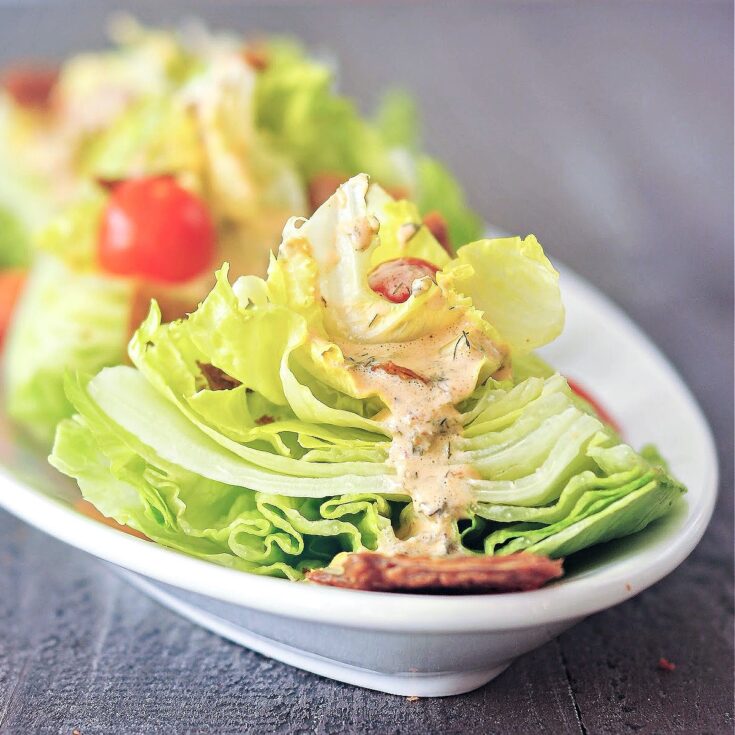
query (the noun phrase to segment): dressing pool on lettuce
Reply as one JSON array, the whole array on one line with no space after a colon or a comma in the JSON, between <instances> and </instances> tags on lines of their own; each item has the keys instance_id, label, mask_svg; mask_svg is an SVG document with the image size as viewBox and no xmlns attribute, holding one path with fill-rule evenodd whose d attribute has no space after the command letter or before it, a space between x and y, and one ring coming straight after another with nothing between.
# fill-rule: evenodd
<instances>
[{"instance_id":1,"label":"dressing pool on lettuce","mask_svg":"<svg viewBox=\"0 0 735 735\"><path fill-rule=\"evenodd\" d=\"M532 353L562 332L564 314L556 272L533 236L474 241L450 257L422 222L417 208L406 200L395 200L363 173L349 180L308 219L289 219L265 280L247 275L230 284L226 265L218 273L215 287L195 311L183 319L163 325L156 302L128 345L132 365L107 368L95 375L68 375L65 390L77 413L59 424L50 462L77 480L83 495L105 515L166 546L231 567L255 573L373 589L524 589L560 575L559 559L600 542L634 533L666 512L684 490L653 452L638 453L571 391L566 381ZM516 573L520 564L522 577L505 584L496 577ZM536 582L522 574L532 567L540 574Z\"/></svg>"}]
</instances>

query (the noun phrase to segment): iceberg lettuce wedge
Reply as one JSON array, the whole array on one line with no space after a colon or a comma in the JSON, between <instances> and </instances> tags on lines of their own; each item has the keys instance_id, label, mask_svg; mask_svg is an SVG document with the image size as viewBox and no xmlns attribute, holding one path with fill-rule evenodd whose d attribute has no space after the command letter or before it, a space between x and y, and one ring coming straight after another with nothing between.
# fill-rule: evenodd
<instances>
[{"instance_id":1,"label":"iceberg lettuce wedge","mask_svg":"<svg viewBox=\"0 0 735 735\"><path fill-rule=\"evenodd\" d=\"M219 271L212 293L186 318L163 325L156 303L128 346L133 366L106 368L93 377L68 377L65 390L77 414L60 423L50 462L78 480L83 495L104 513L165 545L239 569L300 580L307 569L339 564L344 552L371 550L389 554L506 555L521 551L557 557L637 531L666 512L683 489L653 451L636 452L586 403L578 400L564 378L530 352L559 335L564 316L556 274L534 237L473 241L451 259L420 223L414 205L396 200L362 174L345 183L309 220L290 219L266 280L243 276L231 285L226 267ZM431 259L439 272L413 281L405 299L391 300L372 288L370 276L380 264L413 262Z\"/></svg>"}]
</instances>

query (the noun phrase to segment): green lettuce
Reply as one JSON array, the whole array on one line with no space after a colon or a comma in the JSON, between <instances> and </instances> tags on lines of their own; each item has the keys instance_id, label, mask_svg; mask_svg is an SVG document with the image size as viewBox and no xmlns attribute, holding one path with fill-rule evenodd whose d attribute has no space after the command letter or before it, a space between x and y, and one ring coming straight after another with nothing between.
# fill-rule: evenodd
<instances>
[{"instance_id":1,"label":"green lettuce","mask_svg":"<svg viewBox=\"0 0 735 735\"><path fill-rule=\"evenodd\" d=\"M93 372L106 365L118 364L124 360L126 339L129 333L132 283L125 280L71 271L59 260L51 256L40 256L25 287L12 321L4 352L4 382L7 413L23 425L40 440L47 443L53 438L55 426L63 418L72 414L72 407L65 395L63 385L65 371L69 369Z\"/></svg>"},{"instance_id":2,"label":"green lettuce","mask_svg":"<svg viewBox=\"0 0 735 735\"><path fill-rule=\"evenodd\" d=\"M30 245L29 233L24 225L11 210L0 206L0 269L22 266L27 262Z\"/></svg>"},{"instance_id":3,"label":"green lettuce","mask_svg":"<svg viewBox=\"0 0 735 735\"><path fill-rule=\"evenodd\" d=\"M33 175L25 164L22 147L5 117L0 97L0 269L25 266L30 261L34 234L37 228L50 217L54 209L47 184L41 177Z\"/></svg>"},{"instance_id":4,"label":"green lettuce","mask_svg":"<svg viewBox=\"0 0 735 735\"><path fill-rule=\"evenodd\" d=\"M82 372L67 376L65 390L75 414L59 424L50 462L78 481L82 494L108 516L171 548L244 571L300 579L307 569L328 565L340 554L364 549L389 551L404 539L417 512L405 487L396 484L396 469L389 456L394 425L386 418L394 383L365 384L354 364L354 345L393 345L452 338L431 348L450 356L463 341L453 339L458 325L496 348L469 365L474 389L457 404L459 430L449 446L448 467L470 467L467 504L448 531L467 553L498 555L524 550L556 557L635 532L666 512L683 490L654 451L636 452L571 392L566 380L529 351L556 337L564 317L556 274L533 237L470 242L451 260L425 228L417 227L415 206L395 201L363 174L349 181L308 220L291 219L266 281L250 276L231 283L223 267L211 293L188 318L163 325L155 303L128 346L132 366L107 367L92 378ZM381 261L420 255L443 267L436 278L415 282L405 303L392 303L368 287L368 275ZM519 368L514 374L501 367L517 357ZM488 294L486 276L498 285L498 293Z\"/></svg>"},{"instance_id":5,"label":"green lettuce","mask_svg":"<svg viewBox=\"0 0 735 735\"><path fill-rule=\"evenodd\" d=\"M80 414L60 425L55 444L53 461L60 470L77 478L84 496L104 513L170 547L227 566L256 573L300 579L306 569L325 565L339 552L376 547L383 534L392 534L389 503L381 495L351 494L325 500L321 498L298 498L243 489L240 485L209 479L163 459L133 435L124 431L91 399L84 380L67 380L68 394Z\"/></svg>"},{"instance_id":6,"label":"green lettuce","mask_svg":"<svg viewBox=\"0 0 735 735\"><path fill-rule=\"evenodd\" d=\"M75 272L93 273L98 270L97 257L97 238L106 197L102 191L96 187L90 187L89 191L77 201L52 217L38 232L35 241L39 250L49 254ZM77 283L77 287L82 287L85 282Z\"/></svg>"},{"instance_id":7,"label":"green lettuce","mask_svg":"<svg viewBox=\"0 0 735 735\"><path fill-rule=\"evenodd\" d=\"M453 280L457 289L472 295L473 302L496 327L502 336L511 346L515 355L522 356L555 339L563 329L564 313L559 306L561 300L558 282L558 274L546 257L536 238L532 235L524 239L518 238L485 240L459 250L457 257L444 271Z\"/></svg>"},{"instance_id":8,"label":"green lettuce","mask_svg":"<svg viewBox=\"0 0 735 735\"><path fill-rule=\"evenodd\" d=\"M422 215L434 211L440 212L446 219L452 243L464 243L480 237L482 222L467 205L461 189L452 175L434 159L418 153L419 141L416 110L409 97L399 92L387 93L374 123L362 117L353 102L335 91L334 74L330 68L307 57L294 43L274 42L269 45L268 65L258 76L255 92L256 123L292 161L305 182L322 173L339 174L345 178L365 171L383 186L407 191L415 200Z\"/></svg>"}]
</instances>

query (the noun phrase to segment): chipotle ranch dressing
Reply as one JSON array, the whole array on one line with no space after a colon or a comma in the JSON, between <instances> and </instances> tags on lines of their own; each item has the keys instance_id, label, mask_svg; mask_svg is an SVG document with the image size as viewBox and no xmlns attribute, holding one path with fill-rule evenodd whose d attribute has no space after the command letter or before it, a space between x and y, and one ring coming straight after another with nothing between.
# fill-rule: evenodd
<instances>
[{"instance_id":1,"label":"chipotle ranch dressing","mask_svg":"<svg viewBox=\"0 0 735 735\"><path fill-rule=\"evenodd\" d=\"M378 393L387 405L387 415L381 418L393 437L387 461L395 470L395 491L410 496L412 503L412 517L408 527L401 530L399 539L388 548L379 548L381 552L439 556L462 552L453 526L457 519L464 517L472 501L467 479L478 476L473 467L453 460L452 441L461 434L460 414L454 406L470 395L474 389L480 368L486 359L500 367L504 355L486 336L461 319L456 324L443 332L404 343L363 344L347 343L340 345L356 376L358 385L366 391Z\"/></svg>"}]
</instances>

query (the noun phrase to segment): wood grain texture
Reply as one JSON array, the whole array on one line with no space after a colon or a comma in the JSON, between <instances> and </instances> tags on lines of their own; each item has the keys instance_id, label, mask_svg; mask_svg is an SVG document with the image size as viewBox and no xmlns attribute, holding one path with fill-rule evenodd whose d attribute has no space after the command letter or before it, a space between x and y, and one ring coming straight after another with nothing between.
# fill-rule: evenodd
<instances>
[{"instance_id":1,"label":"wood grain texture","mask_svg":"<svg viewBox=\"0 0 735 735\"><path fill-rule=\"evenodd\" d=\"M460 173L474 204L486 217L509 230L537 233L548 249L620 303L673 361L703 406L717 437L722 479L716 515L701 545L674 574L633 600L591 618L515 664L497 680L476 692L448 699L412 701L342 685L276 663L215 637L165 610L116 578L107 568L0 513L0 733L120 733L562 733L731 733L733 729L733 612L732 109L732 8L729 2L633 3L408 3L387 7L384 3L244 5L221 1L127 2L147 19L175 19L191 8L228 27L297 32L312 44L332 49L342 63L342 85L365 103L375 101L378 90L399 82L417 95L425 116L428 146ZM0 59L28 54L28 48L53 55L97 42L108 4L76 2L78 23L67 23L69 2L0 9ZM677 664L675 672L657 670L661 655Z\"/></svg>"}]
</instances>

